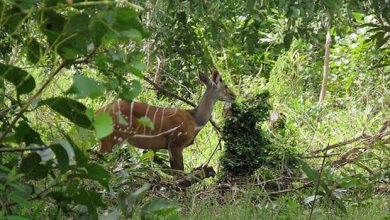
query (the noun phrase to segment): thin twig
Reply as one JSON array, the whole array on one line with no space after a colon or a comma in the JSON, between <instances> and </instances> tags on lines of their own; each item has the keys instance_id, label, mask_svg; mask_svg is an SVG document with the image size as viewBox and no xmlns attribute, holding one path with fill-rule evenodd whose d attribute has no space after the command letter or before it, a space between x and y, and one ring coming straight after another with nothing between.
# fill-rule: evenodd
<instances>
[{"instance_id":1,"label":"thin twig","mask_svg":"<svg viewBox=\"0 0 390 220\"><path fill-rule=\"evenodd\" d=\"M202 166L208 166L209 163L216 152L220 146L221 144L221 139L219 139L218 143L212 153L209 158L205 163L200 166L204 167Z\"/></svg>"},{"instance_id":2,"label":"thin twig","mask_svg":"<svg viewBox=\"0 0 390 220\"><path fill-rule=\"evenodd\" d=\"M309 220L313 219L312 218L312 216L315 205L317 194L319 187L320 183L323 170L323 169L325 162L325 161L327 157L326 158L324 154L324 156L322 162L321 168L319 173L318 180L316 184L316 187L314 193L314 199L313 204L310 211Z\"/></svg>"},{"instance_id":3,"label":"thin twig","mask_svg":"<svg viewBox=\"0 0 390 220\"><path fill-rule=\"evenodd\" d=\"M48 78L42 85L36 93L25 103L21 109L17 114L10 124L4 131L1 135L0 138L0 143L3 141L6 136L11 130L15 125L20 118L27 109L32 101L38 97L50 83L59 72L65 67L66 63L64 60L49 76Z\"/></svg>"}]
</instances>

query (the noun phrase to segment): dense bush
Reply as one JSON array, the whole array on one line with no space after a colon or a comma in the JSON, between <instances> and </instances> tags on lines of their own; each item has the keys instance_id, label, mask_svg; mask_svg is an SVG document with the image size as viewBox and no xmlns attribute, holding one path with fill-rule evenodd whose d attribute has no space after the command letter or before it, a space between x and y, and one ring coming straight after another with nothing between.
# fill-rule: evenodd
<instances>
[{"instance_id":1,"label":"dense bush","mask_svg":"<svg viewBox=\"0 0 390 220\"><path fill-rule=\"evenodd\" d=\"M268 118L271 107L268 101L270 96L268 91L254 95L254 97L246 99L232 105L232 117L228 118L225 122L222 133L222 138L225 142L225 146L221 162L223 174L227 174L237 176L251 175L258 169L262 167L268 168L268 170L276 170L281 160L288 167L295 167L297 164L296 153L291 149L278 146L273 144L268 134L262 129L262 125Z\"/></svg>"}]
</instances>

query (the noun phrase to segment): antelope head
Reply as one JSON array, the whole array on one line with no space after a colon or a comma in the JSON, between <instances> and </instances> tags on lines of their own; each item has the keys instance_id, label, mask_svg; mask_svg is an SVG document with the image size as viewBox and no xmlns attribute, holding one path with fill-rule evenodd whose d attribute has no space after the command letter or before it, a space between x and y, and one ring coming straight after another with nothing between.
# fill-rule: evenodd
<instances>
[{"instance_id":1,"label":"antelope head","mask_svg":"<svg viewBox=\"0 0 390 220\"><path fill-rule=\"evenodd\" d=\"M201 73L199 75L199 79L202 83L206 85L207 89L208 90L209 90L211 94L215 94L218 101L225 101L231 103L235 102L236 96L229 88L225 83L217 70L214 70L209 79L205 74Z\"/></svg>"}]
</instances>

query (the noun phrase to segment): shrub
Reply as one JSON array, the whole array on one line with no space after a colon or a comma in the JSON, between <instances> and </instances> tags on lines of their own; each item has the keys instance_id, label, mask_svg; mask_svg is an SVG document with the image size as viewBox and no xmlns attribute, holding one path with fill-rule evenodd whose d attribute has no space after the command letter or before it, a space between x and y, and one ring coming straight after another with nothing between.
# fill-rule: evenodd
<instances>
[{"instance_id":1,"label":"shrub","mask_svg":"<svg viewBox=\"0 0 390 220\"><path fill-rule=\"evenodd\" d=\"M262 167L275 171L282 160L286 167L295 167L297 164L297 155L292 149L274 145L271 140L269 135L262 129L262 124L268 120L269 114L271 107L268 101L270 96L268 91L266 91L255 95L255 96L233 104L231 109L232 117L226 119L222 131L222 138L225 143L223 155L220 160L222 167L222 172L223 176L227 174L234 176L245 176L252 175L258 169Z\"/></svg>"}]
</instances>

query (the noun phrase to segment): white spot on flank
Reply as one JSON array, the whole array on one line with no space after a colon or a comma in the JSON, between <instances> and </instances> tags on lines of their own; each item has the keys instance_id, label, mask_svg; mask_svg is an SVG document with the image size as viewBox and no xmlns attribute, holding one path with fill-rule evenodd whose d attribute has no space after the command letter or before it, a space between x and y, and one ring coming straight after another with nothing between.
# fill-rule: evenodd
<instances>
[{"instance_id":1,"label":"white spot on flank","mask_svg":"<svg viewBox=\"0 0 390 220\"><path fill-rule=\"evenodd\" d=\"M118 138L115 136L112 138L115 140Z\"/></svg>"},{"instance_id":2,"label":"white spot on flank","mask_svg":"<svg viewBox=\"0 0 390 220\"><path fill-rule=\"evenodd\" d=\"M123 140L120 136L118 139L119 142L123 141Z\"/></svg>"}]
</instances>

